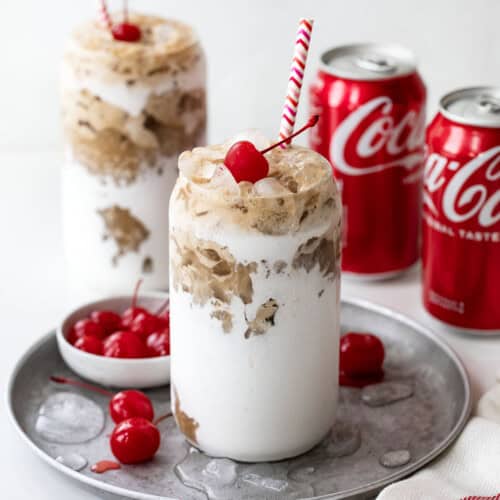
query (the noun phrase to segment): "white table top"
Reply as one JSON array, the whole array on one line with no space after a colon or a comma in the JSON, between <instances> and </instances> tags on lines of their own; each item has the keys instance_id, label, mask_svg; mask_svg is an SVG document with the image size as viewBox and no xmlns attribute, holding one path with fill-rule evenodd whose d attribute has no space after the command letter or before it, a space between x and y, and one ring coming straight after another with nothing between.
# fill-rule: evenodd
<instances>
[{"instance_id":1,"label":"white table top","mask_svg":"<svg viewBox=\"0 0 500 500\"><path fill-rule=\"evenodd\" d=\"M0 316L2 320L3 344L0 350L0 389L5 398L7 380L16 361L35 340L54 327L66 308L59 215L59 175L60 155L56 153L2 153L0 157L0 225L2 237L0 241ZM500 361L500 339L471 338L454 334L427 316L421 305L418 269L396 280L378 283L342 283L342 295L363 298L394 309L409 316L433 329L439 336L453 347L465 363L471 378L474 398L493 385ZM52 469L33 454L16 433L7 416L4 399L0 412L0 466L2 481L2 498L12 500L32 498L39 500L59 499L86 500L109 497L87 490Z\"/></svg>"}]
</instances>

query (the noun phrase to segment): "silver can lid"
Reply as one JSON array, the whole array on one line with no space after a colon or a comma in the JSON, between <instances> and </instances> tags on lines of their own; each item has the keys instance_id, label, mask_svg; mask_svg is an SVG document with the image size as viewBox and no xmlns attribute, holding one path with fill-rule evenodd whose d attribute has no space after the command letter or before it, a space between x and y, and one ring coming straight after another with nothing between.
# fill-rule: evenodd
<instances>
[{"instance_id":1,"label":"silver can lid","mask_svg":"<svg viewBox=\"0 0 500 500\"><path fill-rule=\"evenodd\" d=\"M326 72L342 78L357 80L379 80L397 77L413 73L416 68L416 61L411 51L399 45L391 44L364 43L336 47L323 53L321 57L321 69Z\"/></svg>"},{"instance_id":2,"label":"silver can lid","mask_svg":"<svg viewBox=\"0 0 500 500\"><path fill-rule=\"evenodd\" d=\"M442 114L449 119L455 122L484 127L500 127L500 87L471 87L457 90L447 94L440 100L440 109Z\"/></svg>"}]
</instances>

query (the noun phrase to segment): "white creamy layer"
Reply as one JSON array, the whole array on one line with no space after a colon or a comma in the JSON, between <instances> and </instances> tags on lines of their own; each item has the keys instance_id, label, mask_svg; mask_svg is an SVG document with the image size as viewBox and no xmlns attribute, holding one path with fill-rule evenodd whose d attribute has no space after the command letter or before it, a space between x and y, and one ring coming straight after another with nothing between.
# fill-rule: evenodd
<instances>
[{"instance_id":1,"label":"white creamy layer","mask_svg":"<svg viewBox=\"0 0 500 500\"><path fill-rule=\"evenodd\" d=\"M102 295L120 293L130 293L139 277L143 276L145 288L166 289L168 285L168 205L169 197L177 177L177 156L165 157L158 163L156 170L145 166L141 169L138 177L132 184L117 186L111 178L104 183L102 177L90 174L86 168L69 155L62 169L62 195L63 235L69 285L74 293L83 296L93 293ZM104 241L103 236L106 232L104 221L97 211L114 205L126 208L146 226L150 234L140 247L138 252L129 252L118 258L117 265L113 267L112 260L118 251L117 243L110 237ZM153 272L142 275L142 266L144 259L149 256L153 261ZM163 170L163 175L158 175L157 170L160 166Z\"/></svg>"},{"instance_id":2,"label":"white creamy layer","mask_svg":"<svg viewBox=\"0 0 500 500\"><path fill-rule=\"evenodd\" d=\"M153 84L147 85L139 80L132 85L127 85L125 80L115 83L108 83L95 76L84 77L76 77L72 68L67 64L63 64L61 72L61 81L63 88L79 91L86 90L99 97L104 101L125 111L132 116L137 116L144 110L150 95L160 95L179 88L186 92L205 88L205 80L206 66L204 57L201 58L187 70L174 75L170 74L155 77Z\"/></svg>"},{"instance_id":3,"label":"white creamy layer","mask_svg":"<svg viewBox=\"0 0 500 500\"><path fill-rule=\"evenodd\" d=\"M178 392L182 410L200 424L197 433L199 446L211 455L226 456L245 461L275 460L299 454L311 448L326 434L333 424L337 400L339 320L339 277L332 282L323 277L317 264L308 274L304 269L293 269L291 264L298 247L313 236L322 236L329 227L318 227L294 235L276 236L234 232L201 225L190 226L176 220L180 230L189 230L198 238L214 241L224 246L242 263L259 262L257 272L251 274L254 291L252 304L245 305L235 296L228 308L233 315L233 329L225 334L220 321L211 317L214 307L210 302L203 306L193 305L191 294L171 288L171 303L172 385ZM244 318L253 319L259 306L272 297L279 305L274 323L265 334L243 338L248 325ZM288 267L280 274L266 271L278 260L287 261ZM261 263L262 258L266 260L270 267Z\"/></svg>"}]
</instances>

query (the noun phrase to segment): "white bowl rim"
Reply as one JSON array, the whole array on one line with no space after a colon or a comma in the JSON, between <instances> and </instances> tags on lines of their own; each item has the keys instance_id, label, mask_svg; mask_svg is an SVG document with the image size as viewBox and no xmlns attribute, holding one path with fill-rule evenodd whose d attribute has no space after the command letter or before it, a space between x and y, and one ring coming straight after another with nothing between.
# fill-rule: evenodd
<instances>
[{"instance_id":1,"label":"white bowl rim","mask_svg":"<svg viewBox=\"0 0 500 500\"><path fill-rule=\"evenodd\" d=\"M94 362L101 359L103 363L115 364L126 363L132 365L145 364L161 364L165 362L165 359L170 359L170 355L166 356L159 356L140 358L117 358L94 354L76 348L68 341L63 332L63 326L70 317L78 313L82 309L97 306L111 300L131 300L133 295L122 294L120 295L104 297L81 305L67 313L59 323L56 329L56 337L60 342L64 342L71 352L82 357L84 359L92 360ZM139 303L141 298L165 300L169 297L168 292L154 292L150 291L137 294L137 302Z\"/></svg>"}]
</instances>

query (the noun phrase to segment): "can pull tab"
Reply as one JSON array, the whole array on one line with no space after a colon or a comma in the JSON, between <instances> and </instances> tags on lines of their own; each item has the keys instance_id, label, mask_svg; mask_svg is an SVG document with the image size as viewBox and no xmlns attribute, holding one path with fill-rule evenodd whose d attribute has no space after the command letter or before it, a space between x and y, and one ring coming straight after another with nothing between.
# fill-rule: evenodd
<instances>
[{"instance_id":1,"label":"can pull tab","mask_svg":"<svg viewBox=\"0 0 500 500\"><path fill-rule=\"evenodd\" d=\"M391 73L395 71L397 67L394 63L383 57L374 54L356 58L356 64L361 68L371 71L379 73Z\"/></svg>"},{"instance_id":2,"label":"can pull tab","mask_svg":"<svg viewBox=\"0 0 500 500\"><path fill-rule=\"evenodd\" d=\"M500 100L492 96L484 95L480 97L478 104L479 110L483 113L500 114Z\"/></svg>"}]
</instances>

